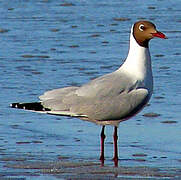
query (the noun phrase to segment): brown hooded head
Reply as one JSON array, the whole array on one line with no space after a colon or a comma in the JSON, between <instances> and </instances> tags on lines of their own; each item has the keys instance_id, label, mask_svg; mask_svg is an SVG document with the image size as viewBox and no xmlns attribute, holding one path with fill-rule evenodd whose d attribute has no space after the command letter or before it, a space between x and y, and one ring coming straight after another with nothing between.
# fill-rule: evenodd
<instances>
[{"instance_id":1,"label":"brown hooded head","mask_svg":"<svg viewBox=\"0 0 181 180\"><path fill-rule=\"evenodd\" d=\"M156 30L156 26L152 23L148 21L139 21L135 23L133 27L133 35L135 39L140 46L148 48L148 46L149 40L150 40L155 37L157 37L161 38L166 39L166 36L162 33Z\"/></svg>"}]
</instances>

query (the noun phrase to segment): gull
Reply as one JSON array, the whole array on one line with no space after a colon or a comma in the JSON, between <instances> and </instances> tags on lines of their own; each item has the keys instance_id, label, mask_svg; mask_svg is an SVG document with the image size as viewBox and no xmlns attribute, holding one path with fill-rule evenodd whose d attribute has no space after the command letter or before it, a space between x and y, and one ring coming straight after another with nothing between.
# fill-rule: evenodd
<instances>
[{"instance_id":1,"label":"gull","mask_svg":"<svg viewBox=\"0 0 181 180\"><path fill-rule=\"evenodd\" d=\"M117 129L120 122L127 120L141 111L148 102L152 95L153 89L153 81L151 59L149 48L149 41L155 37L166 39L166 37L163 33L158 31L153 23L148 21L138 21L132 25L131 29L129 49L127 57L123 64L115 71L97 78L79 87L75 86L61 88L48 91L39 97L40 101L27 103L12 103L11 107L39 112L43 112L49 114L75 117L102 125L101 138L101 149L100 157L101 165L104 165L104 150L105 132L104 134L105 125L110 125L114 126L114 132L113 136L114 142L114 155L113 159L116 167L118 166Z\"/></svg>"}]
</instances>

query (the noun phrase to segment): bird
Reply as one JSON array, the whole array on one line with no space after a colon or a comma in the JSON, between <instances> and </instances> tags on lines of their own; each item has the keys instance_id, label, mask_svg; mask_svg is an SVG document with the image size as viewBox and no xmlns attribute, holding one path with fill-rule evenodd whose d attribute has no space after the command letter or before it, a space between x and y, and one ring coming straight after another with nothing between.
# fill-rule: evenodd
<instances>
[{"instance_id":1,"label":"bird","mask_svg":"<svg viewBox=\"0 0 181 180\"><path fill-rule=\"evenodd\" d=\"M114 129L113 137L114 141L114 153L113 158L115 167L118 167L118 151L117 142L118 138L117 131L120 122L127 120L134 116L144 108L152 96L153 90L153 79L151 58L149 48L149 41L155 37L163 39L167 39L165 34L157 30L156 26L151 21L137 21L131 27L129 47L128 54L125 60L118 69L114 71L94 79L79 87L75 86L64 87L47 91L43 95L39 96L39 101L35 102L21 103L12 103L10 106L14 108L29 110L37 112L43 112L48 114L64 116L69 116L96 123L102 126L100 146L100 157L101 165L104 166L104 149L105 135L104 131L106 125L112 125Z\"/></svg>"}]
</instances>

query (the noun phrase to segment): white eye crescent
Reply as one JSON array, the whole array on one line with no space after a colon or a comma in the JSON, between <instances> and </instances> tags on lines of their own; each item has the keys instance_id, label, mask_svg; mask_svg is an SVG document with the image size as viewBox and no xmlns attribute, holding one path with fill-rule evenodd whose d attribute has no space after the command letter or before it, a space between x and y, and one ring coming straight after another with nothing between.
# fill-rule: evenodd
<instances>
[{"instance_id":1,"label":"white eye crescent","mask_svg":"<svg viewBox=\"0 0 181 180\"><path fill-rule=\"evenodd\" d=\"M140 32L141 31L144 31L145 28L143 24L142 23L139 27Z\"/></svg>"}]
</instances>

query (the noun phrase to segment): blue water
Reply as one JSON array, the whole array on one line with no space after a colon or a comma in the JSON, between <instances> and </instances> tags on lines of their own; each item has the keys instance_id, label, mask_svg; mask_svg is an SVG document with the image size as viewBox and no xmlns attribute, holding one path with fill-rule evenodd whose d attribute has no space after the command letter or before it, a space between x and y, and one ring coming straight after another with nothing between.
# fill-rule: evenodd
<instances>
[{"instance_id":1,"label":"blue water","mask_svg":"<svg viewBox=\"0 0 181 180\"><path fill-rule=\"evenodd\" d=\"M123 1L117 0L113 1L79 0L70 1L42 0L32 1L7 0L0 2L0 39L0 85L0 157L0 173L4 171L15 171L4 167L6 163L2 158L13 157L22 157L28 160L57 160L58 156L66 157L70 160L90 160L98 162L99 154L99 142L100 126L74 118L60 117L33 113L9 108L10 103L15 102L38 101L37 97L47 90L72 85L80 85L96 77L116 70L125 59L128 51L129 35L130 28L135 21L142 19L153 21L157 25L157 29L163 32L168 36L169 40L154 39L150 44L152 59L154 79L154 93L149 106L135 117L120 124L119 131L119 153L121 165L136 165L181 167L180 159L181 151L180 131L181 127L180 113L181 97L180 91L181 87L181 66L180 62L181 56L181 10L181 2L177 0L168 2L160 0L143 1ZM112 137L113 127L106 127L106 163L111 165L112 151ZM135 153L146 153L145 162L133 161ZM152 119L142 115L150 112L157 113L161 115ZM176 123L161 123L164 121L176 121ZM119 22L114 18L126 18Z\"/></svg>"}]
</instances>

